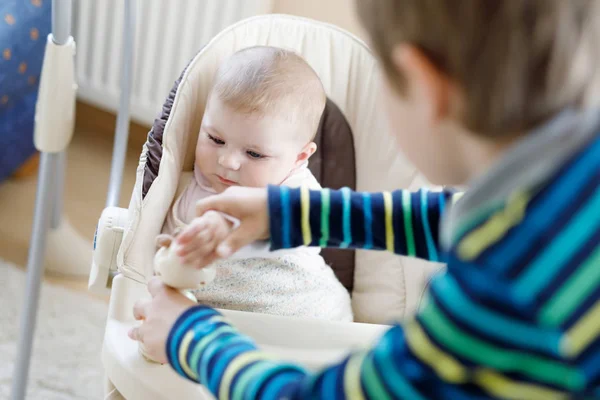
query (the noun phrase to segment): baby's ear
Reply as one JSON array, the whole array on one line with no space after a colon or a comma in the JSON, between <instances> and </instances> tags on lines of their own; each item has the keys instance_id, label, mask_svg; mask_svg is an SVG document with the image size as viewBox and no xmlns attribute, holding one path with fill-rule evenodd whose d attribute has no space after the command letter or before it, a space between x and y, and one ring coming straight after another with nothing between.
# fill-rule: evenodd
<instances>
[{"instance_id":1,"label":"baby's ear","mask_svg":"<svg viewBox=\"0 0 600 400\"><path fill-rule=\"evenodd\" d=\"M161 247L169 247L173 241L173 237L171 235L165 234L161 234L156 237L156 246L160 248Z\"/></svg>"},{"instance_id":2,"label":"baby's ear","mask_svg":"<svg viewBox=\"0 0 600 400\"><path fill-rule=\"evenodd\" d=\"M317 144L311 141L303 147L297 157L296 166L298 166L303 163L307 161L316 151L317 149Z\"/></svg>"}]
</instances>

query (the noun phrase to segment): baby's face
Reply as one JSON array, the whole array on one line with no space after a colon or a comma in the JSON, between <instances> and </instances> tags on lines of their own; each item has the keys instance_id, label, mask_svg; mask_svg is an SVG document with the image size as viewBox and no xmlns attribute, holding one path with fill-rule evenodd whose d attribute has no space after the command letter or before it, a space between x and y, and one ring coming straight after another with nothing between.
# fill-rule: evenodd
<instances>
[{"instance_id":1,"label":"baby's face","mask_svg":"<svg viewBox=\"0 0 600 400\"><path fill-rule=\"evenodd\" d=\"M294 127L282 119L266 116L249 115L236 112L220 101L217 96L212 96L203 118L196 150L196 165L206 177L217 192L221 192L231 186L264 187L270 184L278 185L288 177L295 167L299 166L304 160L301 155L303 144L297 137Z\"/></svg>"}]
</instances>

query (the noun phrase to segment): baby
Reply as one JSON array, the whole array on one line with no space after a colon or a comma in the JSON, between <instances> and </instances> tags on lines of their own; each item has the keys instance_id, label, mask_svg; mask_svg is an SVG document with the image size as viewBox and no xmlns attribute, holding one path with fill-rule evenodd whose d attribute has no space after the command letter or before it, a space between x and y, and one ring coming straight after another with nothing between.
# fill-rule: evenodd
<instances>
[{"instance_id":1,"label":"baby","mask_svg":"<svg viewBox=\"0 0 600 400\"><path fill-rule=\"evenodd\" d=\"M162 233L170 235L187 226L185 235L177 239L182 245L178 254L183 262L192 268L201 261L198 254L214 253L216 246L236 227L234 220L221 213L210 212L196 218L195 204L199 200L223 191L230 186L265 187L270 184L296 187L304 185L317 190L320 186L308 168L308 160L317 148L313 141L326 101L326 96L321 82L312 68L300 57L292 52L277 48L258 46L238 51L219 68L209 95L198 138L193 176L173 204L167 216ZM213 283L194 293L200 302L214 307L289 316L303 316L348 321L352 320L350 296L320 255L318 248L301 248L269 253L267 242L256 242L242 249L229 259L215 262L216 276Z\"/></svg>"}]
</instances>

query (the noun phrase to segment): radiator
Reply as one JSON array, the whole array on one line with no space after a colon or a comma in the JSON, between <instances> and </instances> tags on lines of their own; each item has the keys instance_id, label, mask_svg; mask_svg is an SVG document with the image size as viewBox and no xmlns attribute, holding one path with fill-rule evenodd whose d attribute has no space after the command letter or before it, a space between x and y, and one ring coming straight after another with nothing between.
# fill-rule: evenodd
<instances>
[{"instance_id":1,"label":"radiator","mask_svg":"<svg viewBox=\"0 0 600 400\"><path fill-rule=\"evenodd\" d=\"M200 48L222 29L241 19L252 16L272 12L273 0L136 0L136 30L133 77L131 97L131 120L144 124L151 124L158 114L169 91L183 69ZM73 35L77 45L76 66L79 99L108 111L117 112L120 87L124 9L124 0L78 0L73 2Z\"/></svg>"}]
</instances>

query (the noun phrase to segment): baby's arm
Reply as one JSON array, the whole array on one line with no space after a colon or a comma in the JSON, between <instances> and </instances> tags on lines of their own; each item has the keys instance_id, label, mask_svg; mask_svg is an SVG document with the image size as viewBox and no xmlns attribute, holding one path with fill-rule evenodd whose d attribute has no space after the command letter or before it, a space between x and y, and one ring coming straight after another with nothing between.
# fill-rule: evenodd
<instances>
[{"instance_id":1,"label":"baby's arm","mask_svg":"<svg viewBox=\"0 0 600 400\"><path fill-rule=\"evenodd\" d=\"M201 216L194 219L178 237L177 240L180 245L177 253L182 259L183 263L192 266L205 266L216 258L215 253L216 248L231 231L233 228L233 222L222 214L215 211L209 211Z\"/></svg>"},{"instance_id":2,"label":"baby's arm","mask_svg":"<svg viewBox=\"0 0 600 400\"><path fill-rule=\"evenodd\" d=\"M456 193L452 191L433 192L423 189L413 192L406 190L377 193L354 192L346 188L339 190L310 190L306 188L295 189L271 186L268 193L269 220L272 249L279 249L295 247L303 245L325 247L354 248L386 250L402 255L417 257L433 261L439 261L439 227L441 215L449 202L455 197Z\"/></svg>"}]
</instances>

